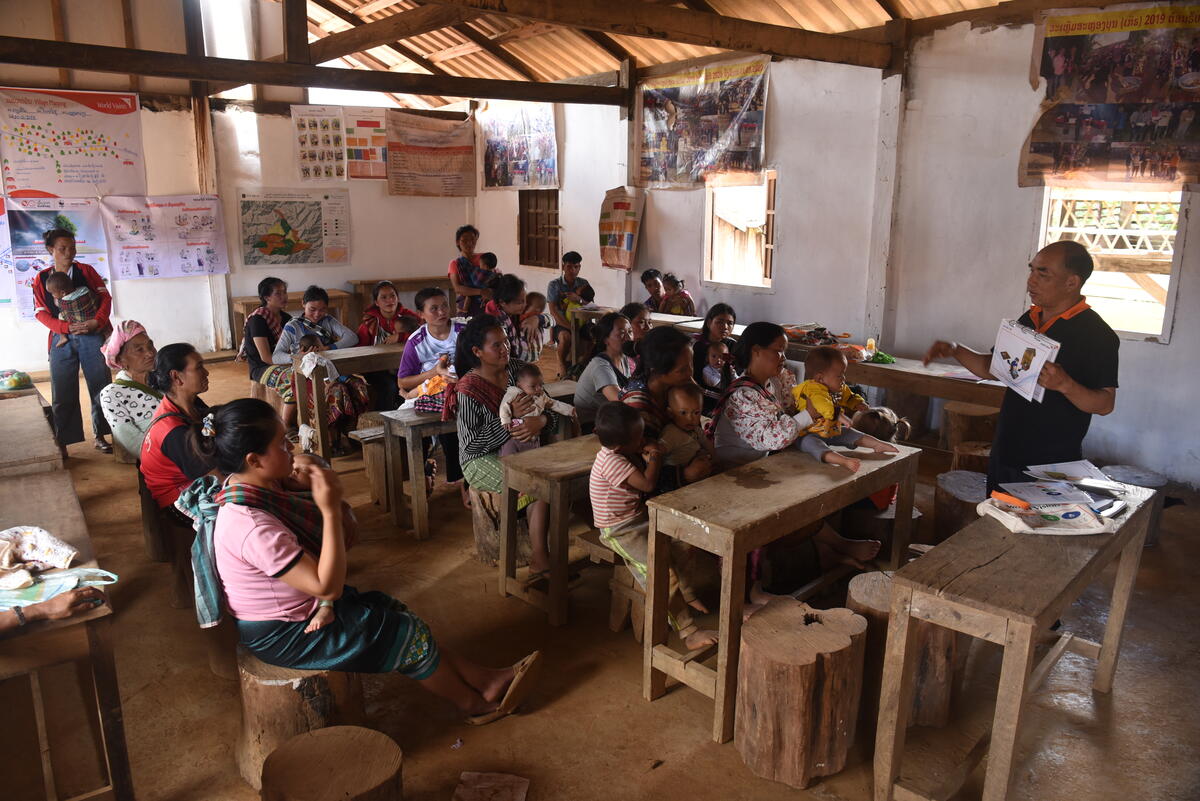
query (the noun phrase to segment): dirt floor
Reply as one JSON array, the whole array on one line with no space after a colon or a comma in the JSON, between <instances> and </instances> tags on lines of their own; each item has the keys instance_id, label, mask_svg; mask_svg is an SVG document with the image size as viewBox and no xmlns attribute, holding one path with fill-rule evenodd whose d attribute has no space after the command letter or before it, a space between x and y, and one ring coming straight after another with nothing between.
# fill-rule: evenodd
<instances>
[{"instance_id":1,"label":"dirt floor","mask_svg":"<svg viewBox=\"0 0 1200 801\"><path fill-rule=\"evenodd\" d=\"M869 751L860 744L845 771L800 791L750 775L733 745L710 741L711 701L684 687L651 704L641 698L642 653L628 630L616 635L607 628L607 571L586 570L582 585L571 593L571 623L552 629L538 610L496 592L495 571L475 562L469 512L442 486L434 500L433 539L418 543L369 502L362 460L356 456L335 460L365 536L349 556L352 585L391 592L428 621L439 641L484 664L506 665L535 648L543 649L549 668L527 712L480 729L461 723L451 706L399 676L366 676L368 724L392 736L404 751L404 796L415 801L449 800L462 771L500 771L530 778L530 801L663 798L869 800L872 788ZM1193 579L1200 556L1200 506L1195 495L1164 514L1160 544L1144 553L1112 695L1092 693L1092 662L1068 653L1029 702L1011 798L1043 801L1200 799L1200 626L1200 585ZM141 801L258 798L237 774L232 751L240 723L238 684L212 675L193 613L168 606L170 566L148 561L143 552L134 467L116 464L84 443L72 447L69 464L101 565L121 576L111 593L115 617L115 649L135 788ZM966 697L957 705L961 719L941 731L912 730L906 772L936 770L974 731L989 724L999 651L981 644L972 651ZM1112 570L1063 619L1067 628L1098 640L1105 621ZM42 797L35 755L31 761L4 769L6 801ZM244 367L227 362L213 365L209 404L243 396L246 384ZM917 499L929 522L933 498L928 483L940 467L929 460ZM982 771L977 771L957 798L979 798Z\"/></svg>"}]
</instances>

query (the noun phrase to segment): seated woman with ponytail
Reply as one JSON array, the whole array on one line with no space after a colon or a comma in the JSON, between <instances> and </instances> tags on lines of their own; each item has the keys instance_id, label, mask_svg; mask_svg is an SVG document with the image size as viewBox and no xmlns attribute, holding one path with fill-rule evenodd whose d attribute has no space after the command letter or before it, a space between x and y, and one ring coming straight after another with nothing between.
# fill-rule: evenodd
<instances>
[{"instance_id":1,"label":"seated woman with ponytail","mask_svg":"<svg viewBox=\"0 0 1200 801\"><path fill-rule=\"evenodd\" d=\"M173 343L157 351L154 368L147 379L150 387L165 395L156 409L142 444L139 467L148 489L161 509L174 503L181 491L195 479L212 471L213 463L190 448L186 435L188 427L199 422L209 409L199 396L208 389L208 373L199 354L191 344Z\"/></svg>"},{"instance_id":2,"label":"seated woman with ponytail","mask_svg":"<svg viewBox=\"0 0 1200 801\"><path fill-rule=\"evenodd\" d=\"M261 661L286 668L380 673L399 672L454 703L472 724L483 724L513 712L530 690L541 654L534 652L511 668L486 669L438 645L425 622L382 591L361 592L345 584L347 574L341 485L336 473L311 463L296 466L281 422L270 405L256 399L241 399L218 407L190 428L193 447L209 456L228 478L222 486L213 478L196 483L180 501L198 521L201 558L197 559L197 585L215 587L213 604L199 604L217 612L206 623L214 625L223 605L235 618L241 643ZM311 488L311 494L285 490L292 473Z\"/></svg>"}]
</instances>

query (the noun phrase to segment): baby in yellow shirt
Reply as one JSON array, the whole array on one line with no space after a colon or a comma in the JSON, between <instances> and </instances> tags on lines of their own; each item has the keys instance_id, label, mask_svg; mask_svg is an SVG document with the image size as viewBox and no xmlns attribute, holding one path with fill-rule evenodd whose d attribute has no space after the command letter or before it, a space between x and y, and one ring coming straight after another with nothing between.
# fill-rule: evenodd
<instances>
[{"instance_id":1,"label":"baby in yellow shirt","mask_svg":"<svg viewBox=\"0 0 1200 801\"><path fill-rule=\"evenodd\" d=\"M792 390L799 410L807 409L814 421L800 441L800 447L820 462L844 467L855 473L861 466L861 460L831 449L831 445L853 448L863 447L878 453L898 453L895 446L856 430L843 422L844 415L871 409L864 398L852 392L845 382L845 375L848 365L845 355L835 347L823 346L811 349L805 361L805 381Z\"/></svg>"}]
</instances>

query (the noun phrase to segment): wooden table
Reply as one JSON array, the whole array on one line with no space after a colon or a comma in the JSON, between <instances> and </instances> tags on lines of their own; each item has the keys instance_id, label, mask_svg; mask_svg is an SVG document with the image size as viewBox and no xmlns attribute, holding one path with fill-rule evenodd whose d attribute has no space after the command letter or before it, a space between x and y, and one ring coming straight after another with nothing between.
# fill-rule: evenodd
<instances>
[{"instance_id":1,"label":"wooden table","mask_svg":"<svg viewBox=\"0 0 1200 801\"><path fill-rule=\"evenodd\" d=\"M123 724L123 715L112 647L112 607L106 604L64 620L32 622L24 632L0 640L0 680L30 674L41 745L43 773L48 776L47 789L53 786L52 758L46 738L38 671L61 663L82 662L93 681L102 741L99 748L107 763L108 784L85 796L89 798L114 798L120 801L131 801L134 797ZM0 479L0 530L17 525L39 525L75 548L79 553L71 567L97 567L86 525L69 473L63 470ZM57 755L68 761L71 755Z\"/></svg>"},{"instance_id":2,"label":"wooden table","mask_svg":"<svg viewBox=\"0 0 1200 801\"><path fill-rule=\"evenodd\" d=\"M890 565L899 565L909 543L919 449L899 445L900 453L884 459L859 450L863 465L857 473L821 464L795 447L648 500L650 531L646 620L648 629L644 641L644 697L651 702L663 695L668 675L714 699L713 740L719 743L732 739L745 585L745 564L748 553L891 485L899 484ZM700 664L694 655L682 655L667 645L668 538L673 538L721 557L721 592L717 669Z\"/></svg>"},{"instance_id":3,"label":"wooden table","mask_svg":"<svg viewBox=\"0 0 1200 801\"><path fill-rule=\"evenodd\" d=\"M330 298L329 313L352 330L357 329L359 320L352 318L354 299L348 291L337 289L327 289ZM239 348L245 325L245 321L250 312L262 305L259 296L240 296L232 299L231 305L233 317L233 334L235 350ZM302 304L303 291L293 291L288 293L288 309L298 309Z\"/></svg>"},{"instance_id":4,"label":"wooden table","mask_svg":"<svg viewBox=\"0 0 1200 801\"><path fill-rule=\"evenodd\" d=\"M677 324L676 327L691 335L698 335L703 329L703 319L698 320L691 320ZM735 340L739 340L747 325L734 324L732 333L728 336Z\"/></svg>"},{"instance_id":5,"label":"wooden table","mask_svg":"<svg viewBox=\"0 0 1200 801\"><path fill-rule=\"evenodd\" d=\"M317 454L329 460L331 449L327 413L327 397L324 391L312 391L312 412L310 416L309 405L310 387L324 386L327 370L322 364L317 365L308 381L301 380L300 365L303 356L299 354L293 356L293 366L298 380L295 381L298 419L300 423L307 423L317 431L316 444ZM347 375L386 370L394 373L398 370L405 346L401 344L363 346L326 351L322 353L334 366L340 375Z\"/></svg>"},{"instance_id":6,"label":"wooden table","mask_svg":"<svg viewBox=\"0 0 1200 801\"><path fill-rule=\"evenodd\" d=\"M0 450L0 477L59 470L63 467L62 456L42 407L42 400L36 392L31 395L26 395L0 400L0 438L5 444Z\"/></svg>"},{"instance_id":7,"label":"wooden table","mask_svg":"<svg viewBox=\"0 0 1200 801\"><path fill-rule=\"evenodd\" d=\"M1124 484L1129 506L1116 533L1088 536L1052 536L1012 533L992 518L983 518L961 530L924 556L898 570L894 576L875 751L875 801L952 797L986 751L989 760L983 790L983 801L1002 801L1007 797L1024 702L1066 650L1099 660L1093 690L1107 694L1111 689L1126 614L1153 507L1155 491ZM920 791L897 783L904 748L908 709L916 669L912 618L931 622L1002 646L1003 658L992 731L971 750L971 761L949 776L939 777L931 791ZM1102 645L1063 633L1036 668L1032 668L1036 635L1047 630L1113 560L1120 558Z\"/></svg>"},{"instance_id":8,"label":"wooden table","mask_svg":"<svg viewBox=\"0 0 1200 801\"><path fill-rule=\"evenodd\" d=\"M570 508L573 500L587 496L590 471L601 444L595 435L571 439L503 457L504 485L501 502L499 578L499 592L502 597L514 595L546 612L551 626L563 626L568 620L569 540L568 532ZM521 493L549 503L547 540L551 564L548 592L516 580L516 522L518 497Z\"/></svg>"},{"instance_id":9,"label":"wooden table","mask_svg":"<svg viewBox=\"0 0 1200 801\"><path fill-rule=\"evenodd\" d=\"M398 293L416 292L429 287L441 288L446 292L451 310L455 309L455 296L452 282L447 274L437 275L387 279L394 285ZM351 292L354 297L356 306L356 318L361 318L363 311L373 303L372 290L381 279L355 279L348 282L352 288ZM403 304L416 311L418 311L410 299L409 303Z\"/></svg>"},{"instance_id":10,"label":"wooden table","mask_svg":"<svg viewBox=\"0 0 1200 801\"><path fill-rule=\"evenodd\" d=\"M398 527L405 524L405 508L404 477L407 471L410 480L412 513L412 530L417 540L429 539L429 503L425 488L423 439L441 434L457 432L455 420L443 421L440 414L419 412L410 408L383 412L385 440L385 461L387 476L387 490L393 520Z\"/></svg>"}]
</instances>

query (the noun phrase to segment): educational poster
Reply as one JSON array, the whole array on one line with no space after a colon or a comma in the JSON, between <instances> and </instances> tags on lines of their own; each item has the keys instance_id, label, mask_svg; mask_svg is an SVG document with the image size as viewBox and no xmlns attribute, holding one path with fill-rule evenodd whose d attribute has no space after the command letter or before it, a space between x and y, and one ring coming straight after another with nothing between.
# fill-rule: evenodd
<instances>
[{"instance_id":1,"label":"educational poster","mask_svg":"<svg viewBox=\"0 0 1200 801\"><path fill-rule=\"evenodd\" d=\"M346 180L346 156L341 106L291 105L294 134L295 150L299 173L299 179L303 182Z\"/></svg>"},{"instance_id":2,"label":"educational poster","mask_svg":"<svg viewBox=\"0 0 1200 801\"><path fill-rule=\"evenodd\" d=\"M4 199L0 196L0 305L9 304L6 308L10 308L14 300L16 287L15 283L11 243L9 234L7 216L4 210Z\"/></svg>"},{"instance_id":3,"label":"educational poster","mask_svg":"<svg viewBox=\"0 0 1200 801\"><path fill-rule=\"evenodd\" d=\"M4 194L10 197L96 197L106 195L138 195L146 192L138 94L131 93L38 89L0 88L0 160Z\"/></svg>"},{"instance_id":4,"label":"educational poster","mask_svg":"<svg viewBox=\"0 0 1200 801\"><path fill-rule=\"evenodd\" d=\"M219 198L213 194L188 196L136 197L109 197L101 199L101 212L109 245L114 275L117 279L165 278L228 273L228 259Z\"/></svg>"},{"instance_id":5,"label":"educational poster","mask_svg":"<svg viewBox=\"0 0 1200 801\"><path fill-rule=\"evenodd\" d=\"M1178 5L1084 14L1061 13L1047 17L1036 36L1030 77L1035 89L1044 79L1047 95L1023 151L1019 172L1019 185L1100 185L1116 183L1153 184L1168 188L1200 180L1200 63L1200 5Z\"/></svg>"},{"instance_id":6,"label":"educational poster","mask_svg":"<svg viewBox=\"0 0 1200 801\"><path fill-rule=\"evenodd\" d=\"M6 200L6 214L12 250L15 284L15 296L20 317L31 320L34 316L33 281L38 272L52 265L53 261L44 245L43 234L52 228L63 228L74 233L77 250L76 260L91 265L107 283L111 283L106 240L98 201L94 199L10 198Z\"/></svg>"},{"instance_id":7,"label":"educational poster","mask_svg":"<svg viewBox=\"0 0 1200 801\"><path fill-rule=\"evenodd\" d=\"M240 248L245 266L347 264L350 258L350 216L349 189L267 189L239 191L239 216Z\"/></svg>"},{"instance_id":8,"label":"educational poster","mask_svg":"<svg viewBox=\"0 0 1200 801\"><path fill-rule=\"evenodd\" d=\"M435 197L476 196L476 180L474 133L474 120L470 117L462 121L426 117L387 109L388 193L392 195L430 196Z\"/></svg>"},{"instance_id":9,"label":"educational poster","mask_svg":"<svg viewBox=\"0 0 1200 801\"><path fill-rule=\"evenodd\" d=\"M759 171L764 163L763 134L769 57L759 57L752 60L709 65L647 81L640 85L639 100L642 124L640 163L641 182L653 188L692 187L700 184L707 173L727 171Z\"/></svg>"},{"instance_id":10,"label":"educational poster","mask_svg":"<svg viewBox=\"0 0 1200 801\"><path fill-rule=\"evenodd\" d=\"M347 177L351 179L387 179L387 150L386 109L375 107L351 107L342 108L346 148L345 152Z\"/></svg>"},{"instance_id":11,"label":"educational poster","mask_svg":"<svg viewBox=\"0 0 1200 801\"><path fill-rule=\"evenodd\" d=\"M476 113L483 139L483 189L521 189L532 188L545 189L558 187L556 130L553 104L489 100L484 108Z\"/></svg>"},{"instance_id":12,"label":"educational poster","mask_svg":"<svg viewBox=\"0 0 1200 801\"><path fill-rule=\"evenodd\" d=\"M1003 320L999 328L990 366L990 372L1006 386L1028 401L1042 402L1045 389L1036 382L1045 363L1055 361L1060 347L1059 343L1011 320Z\"/></svg>"},{"instance_id":13,"label":"educational poster","mask_svg":"<svg viewBox=\"0 0 1200 801\"><path fill-rule=\"evenodd\" d=\"M601 262L603 266L627 271L631 270L635 262L637 245L646 194L641 189L623 186L608 190L602 203L599 224Z\"/></svg>"}]
</instances>

